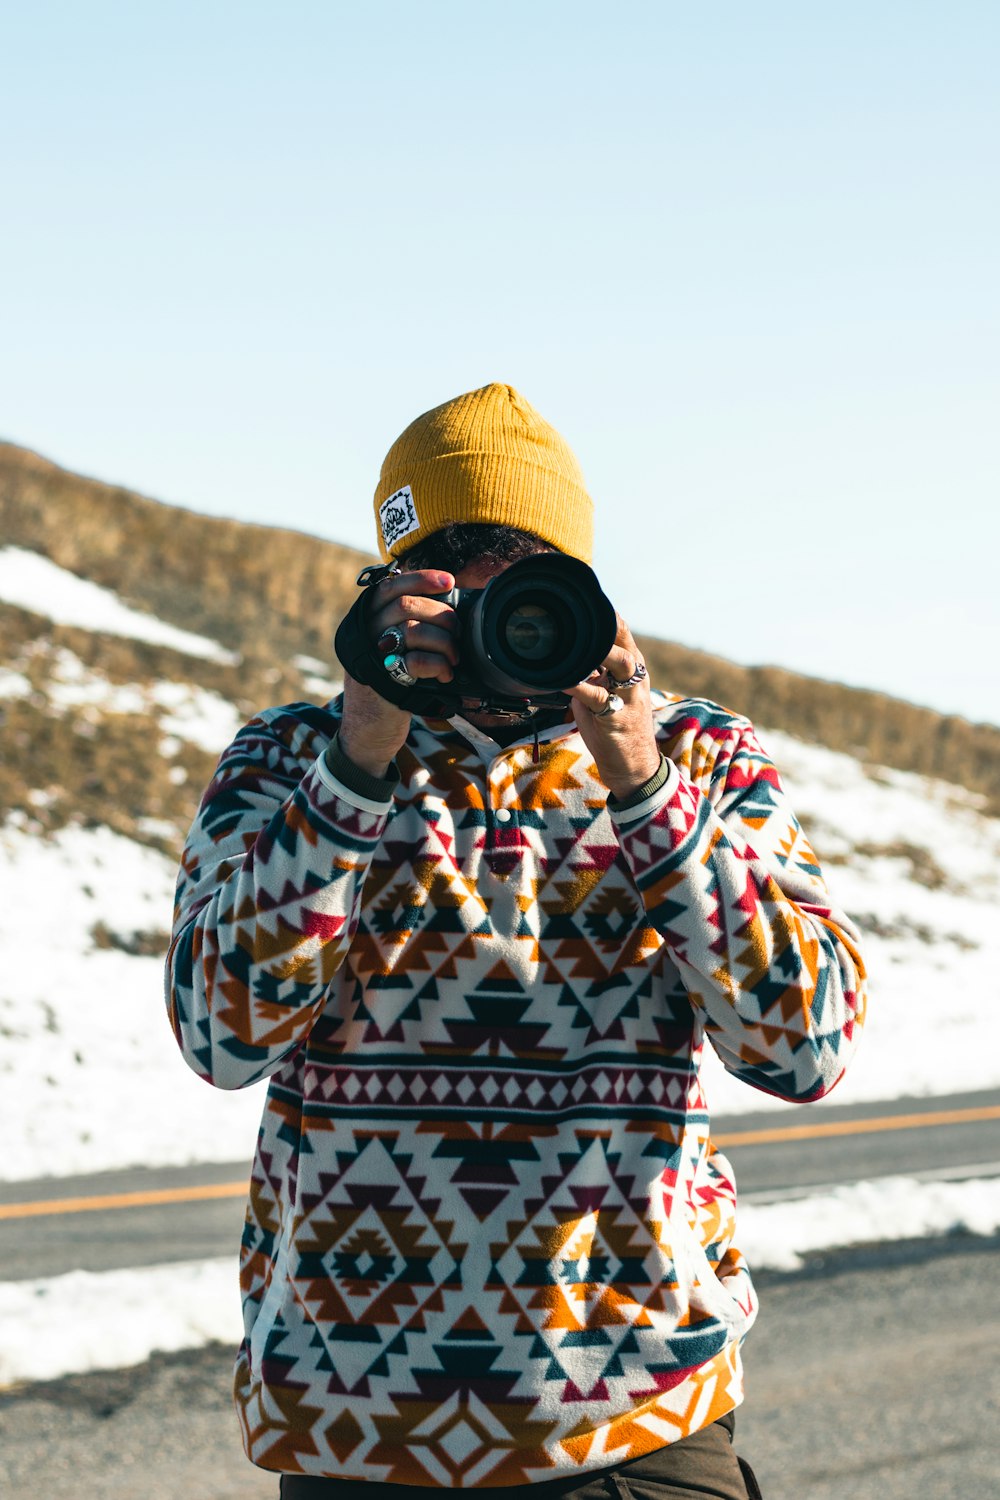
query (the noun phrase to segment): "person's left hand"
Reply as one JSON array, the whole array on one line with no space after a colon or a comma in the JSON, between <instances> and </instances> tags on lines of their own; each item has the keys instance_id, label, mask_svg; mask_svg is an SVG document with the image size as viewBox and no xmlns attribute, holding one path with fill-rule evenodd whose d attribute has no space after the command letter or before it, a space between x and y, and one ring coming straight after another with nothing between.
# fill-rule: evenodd
<instances>
[{"instance_id":1,"label":"person's left hand","mask_svg":"<svg viewBox=\"0 0 1000 1500\"><path fill-rule=\"evenodd\" d=\"M573 712L581 736L594 757L600 775L611 793L620 800L634 792L653 776L659 768L661 756L654 732L648 675L630 686L615 687L614 682L621 683L632 676L642 664L641 654L627 625L619 614L616 641L601 666L586 680L564 690L572 700ZM623 706L616 712L605 711L613 694Z\"/></svg>"}]
</instances>

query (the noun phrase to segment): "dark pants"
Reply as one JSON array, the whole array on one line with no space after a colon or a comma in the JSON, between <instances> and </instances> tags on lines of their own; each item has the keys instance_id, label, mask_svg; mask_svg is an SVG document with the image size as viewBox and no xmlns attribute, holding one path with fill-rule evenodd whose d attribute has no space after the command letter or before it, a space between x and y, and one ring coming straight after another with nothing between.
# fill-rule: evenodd
<instances>
[{"instance_id":1,"label":"dark pants","mask_svg":"<svg viewBox=\"0 0 1000 1500\"><path fill-rule=\"evenodd\" d=\"M760 1500L760 1492L750 1467L732 1451L733 1412L715 1423L656 1452L581 1476L571 1476L535 1484L480 1489L485 1500L565 1500ZM283 1474L280 1484L280 1500L427 1500L443 1491L425 1487Z\"/></svg>"}]
</instances>

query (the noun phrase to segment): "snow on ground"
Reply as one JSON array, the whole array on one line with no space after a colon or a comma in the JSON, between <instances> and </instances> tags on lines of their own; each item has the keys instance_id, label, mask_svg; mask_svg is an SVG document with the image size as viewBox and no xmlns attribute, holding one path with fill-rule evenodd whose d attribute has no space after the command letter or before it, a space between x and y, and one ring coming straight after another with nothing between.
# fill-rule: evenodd
<instances>
[{"instance_id":1,"label":"snow on ground","mask_svg":"<svg viewBox=\"0 0 1000 1500\"><path fill-rule=\"evenodd\" d=\"M48 676L43 690L49 709L58 715L73 708L95 723L105 714L148 714L158 718L164 738L161 744L163 755L175 754L181 739L217 755L229 744L245 721L237 707L219 694L190 683L166 680L149 683L112 684L103 674L92 671L77 655L65 647L53 647L47 642L33 642L25 654L31 657L44 653L48 658ZM3 670L0 674L0 697L31 697L39 692L22 673Z\"/></svg>"},{"instance_id":2,"label":"snow on ground","mask_svg":"<svg viewBox=\"0 0 1000 1500\"><path fill-rule=\"evenodd\" d=\"M792 805L819 854L835 902L864 925L864 951L869 965L871 996L865 1035L847 1074L829 1099L834 1104L907 1096L928 1096L998 1087L1000 1077L1000 821L980 813L982 798L960 787L892 769L867 769L852 756L804 743L778 731L761 731L762 741L779 768ZM715 1054L706 1049L705 1086L714 1115L799 1107L777 1101L725 1073Z\"/></svg>"},{"instance_id":3,"label":"snow on ground","mask_svg":"<svg viewBox=\"0 0 1000 1500\"><path fill-rule=\"evenodd\" d=\"M10 1181L127 1166L246 1160L253 1153L264 1085L234 1094L215 1091L187 1071L165 1020L160 958L138 957L94 942L95 926L125 935L169 926L175 870L169 858L105 830L65 829L45 842L12 820L0 834L0 1114L4 1116L2 1175ZM903 773L867 774L856 760L772 733L764 738L781 766L795 807L822 850L849 861L828 865L835 898L878 930L865 941L873 979L869 1023L859 1053L832 1103L959 1092L1000 1087L1000 821L983 817L970 793ZM714 1116L782 1107L780 1102L728 1076L708 1049L705 1082ZM934 890L912 878L923 849L943 882ZM871 852L907 845L911 854Z\"/></svg>"},{"instance_id":4,"label":"snow on ground","mask_svg":"<svg viewBox=\"0 0 1000 1500\"><path fill-rule=\"evenodd\" d=\"M116 948L97 947L93 932L99 923L122 937L169 928L176 870L172 859L105 829L65 828L46 841L10 825L0 833L0 1120L2 1175L8 1180L92 1171L130 1164L183 1164L193 1160L242 1160L251 1154L262 1105L262 1086L231 1095L216 1091L195 1076L183 1062L165 1016L161 958L133 956Z\"/></svg>"},{"instance_id":5,"label":"snow on ground","mask_svg":"<svg viewBox=\"0 0 1000 1500\"><path fill-rule=\"evenodd\" d=\"M172 626L125 604L112 592L60 567L44 556L19 547L0 547L0 599L48 618L54 622L161 644L185 654L230 665L237 664L238 658L213 640Z\"/></svg>"},{"instance_id":6,"label":"snow on ground","mask_svg":"<svg viewBox=\"0 0 1000 1500\"><path fill-rule=\"evenodd\" d=\"M56 1277L0 1284L0 1388L16 1381L47 1379L69 1373L139 1364L156 1351L178 1350L218 1340L236 1347L243 1334L235 1256L97 1273L76 1271ZM739 1213L739 1242L754 1267L795 1270L806 1252L894 1238L939 1236L962 1230L976 1234L993 1234L1000 1226L1000 1179L928 1184L904 1178L886 1178L875 1182L865 1181L788 1203L743 1206Z\"/></svg>"},{"instance_id":7,"label":"snow on ground","mask_svg":"<svg viewBox=\"0 0 1000 1500\"><path fill-rule=\"evenodd\" d=\"M14 818L0 832L0 1041L3 1175L10 1180L119 1167L249 1159L256 1135L264 1085L233 1094L213 1091L185 1068L165 1020L161 962L100 945L93 936L100 926L124 938L168 925L174 880L173 861L105 829L68 828L44 841ZM873 990L867 1036L834 1102L990 1088L1000 1085L1000 821L982 816L977 798L959 788L892 771L869 774L856 760L773 733L765 735L800 817L824 856L835 899L865 922ZM0 1284L0 1384L140 1362L155 1349L177 1349L215 1339L236 1344L242 1331L234 1257L215 1260ZM808 1251L888 1239L1000 1230L1000 1178L950 1182L898 1177L838 1186L787 1201L740 1204L738 1241L755 1267L794 1269ZM710 1053L707 1086L716 1116L780 1105L728 1076ZM178 713L181 727L212 722L208 705L194 697L158 706ZM98 691L67 668L65 691ZM0 690L21 690L7 673Z\"/></svg>"},{"instance_id":8,"label":"snow on ground","mask_svg":"<svg viewBox=\"0 0 1000 1500\"><path fill-rule=\"evenodd\" d=\"M28 678L21 673L4 668L0 668L0 698L26 697L31 694L32 686Z\"/></svg>"},{"instance_id":9,"label":"snow on ground","mask_svg":"<svg viewBox=\"0 0 1000 1500\"><path fill-rule=\"evenodd\" d=\"M153 1352L195 1347L216 1340L237 1345L242 1336L239 1288L233 1257L96 1273L77 1271L50 1278L0 1284L0 1389L16 1381L41 1380L94 1369L126 1367L144 1362Z\"/></svg>"},{"instance_id":10,"label":"snow on ground","mask_svg":"<svg viewBox=\"0 0 1000 1500\"><path fill-rule=\"evenodd\" d=\"M959 1231L988 1236L1000 1229L1000 1178L970 1178L959 1182L931 1181L903 1176L890 1176L838 1186L788 1201L740 1204L737 1211L737 1240L751 1267L790 1271L800 1267L807 1252L894 1240L942 1236Z\"/></svg>"},{"instance_id":11,"label":"snow on ground","mask_svg":"<svg viewBox=\"0 0 1000 1500\"><path fill-rule=\"evenodd\" d=\"M342 680L331 677L330 672L331 663L305 654L293 657L292 663L303 675L305 689L318 700L325 701L336 696L342 690L343 684Z\"/></svg>"}]
</instances>

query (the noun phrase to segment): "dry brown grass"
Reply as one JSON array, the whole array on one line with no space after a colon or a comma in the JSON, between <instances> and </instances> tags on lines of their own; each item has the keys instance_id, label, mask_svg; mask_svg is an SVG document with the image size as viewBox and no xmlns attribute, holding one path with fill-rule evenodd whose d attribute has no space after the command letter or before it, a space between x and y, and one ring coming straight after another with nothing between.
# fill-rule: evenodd
<instances>
[{"instance_id":1,"label":"dry brown grass","mask_svg":"<svg viewBox=\"0 0 1000 1500\"><path fill-rule=\"evenodd\" d=\"M675 644L644 638L642 644L656 681L678 692L709 698L745 715L755 722L855 756L864 762L935 777L964 787L985 797L984 810L1000 815L1000 728L950 716L879 693L789 672L775 667L746 667Z\"/></svg>"},{"instance_id":2,"label":"dry brown grass","mask_svg":"<svg viewBox=\"0 0 1000 1500\"><path fill-rule=\"evenodd\" d=\"M0 536L111 589L127 601L175 625L207 635L242 655L239 668L220 666L160 648L81 631L58 630L17 610L0 610L2 660L9 663L34 633L63 644L114 681L145 680L155 676L195 682L228 696L248 713L264 705L303 696L302 678L291 662L301 652L330 662L337 676L331 643L336 624L355 595L355 576L370 556L298 532L206 517L70 473L19 447L0 443ZM677 644L644 637L642 644L655 682L672 690L712 699L767 726L882 764L955 782L985 796L987 809L1000 814L1000 728L945 715L880 694L768 667L747 667ZM1 805L10 806L33 787L60 786L83 817L132 824L138 815L188 818L193 811L191 787L204 785L212 759L187 748L180 757L191 778L185 787L170 786L150 725L106 722L90 737L69 717L54 723L31 703L8 702L5 740L12 759L11 783L0 792Z\"/></svg>"}]
</instances>

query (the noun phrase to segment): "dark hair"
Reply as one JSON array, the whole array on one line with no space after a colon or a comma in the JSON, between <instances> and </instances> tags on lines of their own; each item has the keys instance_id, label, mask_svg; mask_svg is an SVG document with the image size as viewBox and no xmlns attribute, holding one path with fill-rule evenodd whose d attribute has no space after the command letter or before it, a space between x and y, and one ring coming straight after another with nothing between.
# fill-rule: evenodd
<instances>
[{"instance_id":1,"label":"dark hair","mask_svg":"<svg viewBox=\"0 0 1000 1500\"><path fill-rule=\"evenodd\" d=\"M404 568L438 568L456 574L473 562L496 564L515 561L544 552L559 550L533 533L509 525L451 522L434 532L400 554L397 560Z\"/></svg>"}]
</instances>

